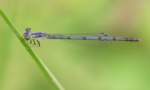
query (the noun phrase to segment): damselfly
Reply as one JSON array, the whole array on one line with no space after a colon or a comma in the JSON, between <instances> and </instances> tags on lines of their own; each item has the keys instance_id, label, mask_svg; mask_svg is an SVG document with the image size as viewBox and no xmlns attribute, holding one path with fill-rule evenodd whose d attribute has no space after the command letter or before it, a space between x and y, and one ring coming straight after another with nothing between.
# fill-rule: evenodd
<instances>
[{"instance_id":1,"label":"damselfly","mask_svg":"<svg viewBox=\"0 0 150 90\"><path fill-rule=\"evenodd\" d=\"M26 40L32 45L36 45L40 46L40 39L52 39L67 40L92 40L107 41L120 41L133 42L137 42L140 40L136 38L132 38L121 36L114 36L103 33L100 33L96 35L75 35L69 34L71 35L55 34L50 34L42 32L33 32L32 33L31 28L26 28L25 31L24 35L23 35L25 40Z\"/></svg>"}]
</instances>

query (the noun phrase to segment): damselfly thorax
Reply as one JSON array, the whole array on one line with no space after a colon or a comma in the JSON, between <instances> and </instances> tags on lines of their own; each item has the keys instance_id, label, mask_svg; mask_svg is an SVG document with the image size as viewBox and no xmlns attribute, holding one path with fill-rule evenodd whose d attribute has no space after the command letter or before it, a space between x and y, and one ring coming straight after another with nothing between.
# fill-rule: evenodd
<instances>
[{"instance_id":1,"label":"damselfly thorax","mask_svg":"<svg viewBox=\"0 0 150 90\"><path fill-rule=\"evenodd\" d=\"M117 41L132 42L137 42L140 40L136 38L132 38L123 36L114 36L103 33L99 33L95 35L80 35L66 34L68 35L64 34L52 34L41 32L33 32L32 33L31 28L26 28L25 31L24 35L23 35L25 40L27 40L31 45L35 45L40 46L40 40L45 39L52 40L50 39L59 40L91 40L106 41Z\"/></svg>"}]
</instances>

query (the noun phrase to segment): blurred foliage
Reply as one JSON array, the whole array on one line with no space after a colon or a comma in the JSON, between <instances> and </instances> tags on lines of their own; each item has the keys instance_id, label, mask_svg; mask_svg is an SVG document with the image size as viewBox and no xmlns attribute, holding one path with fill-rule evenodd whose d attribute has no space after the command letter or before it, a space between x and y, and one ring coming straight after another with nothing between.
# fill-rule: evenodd
<instances>
[{"instance_id":1,"label":"blurred foliage","mask_svg":"<svg viewBox=\"0 0 150 90\"><path fill-rule=\"evenodd\" d=\"M143 40L138 43L127 43L113 42L109 43L96 41L57 41L53 40L49 41L42 41L42 46L39 48L33 48L44 61L67 90L150 90L150 72L149 68L150 60L149 62L150 44L149 40L150 30L150 2L147 0L80 0L0 0L0 8L4 10L8 14L10 18L16 26L20 31L19 32L23 33L26 27L32 27L33 31L41 31L51 33L62 33L66 34L73 33L97 33L104 32L116 35L123 35L141 38ZM15 36L6 29L10 29L0 17L0 90L53 90L43 75L38 69L36 65L23 47ZM137 9L135 13L131 14L130 13L133 7ZM134 20L130 21L130 16L137 16L133 19ZM123 11L127 9L127 11Z\"/></svg>"}]
</instances>

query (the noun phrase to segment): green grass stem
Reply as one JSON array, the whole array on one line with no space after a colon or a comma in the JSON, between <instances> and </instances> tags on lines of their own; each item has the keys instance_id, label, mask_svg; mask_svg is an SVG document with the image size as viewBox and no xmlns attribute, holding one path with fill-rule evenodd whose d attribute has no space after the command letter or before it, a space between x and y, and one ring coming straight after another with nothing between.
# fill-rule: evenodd
<instances>
[{"instance_id":1,"label":"green grass stem","mask_svg":"<svg viewBox=\"0 0 150 90\"><path fill-rule=\"evenodd\" d=\"M54 86L51 88L55 88L57 90L64 90L64 88L63 87L53 74L44 63L43 61L32 49L26 42L23 38L21 34L20 34L16 28L11 22L6 15L1 9L0 11L0 15L8 25L10 27L12 32L14 33L21 43L25 48L27 51L31 56L41 70L42 72L49 81L51 85L52 86Z\"/></svg>"}]
</instances>

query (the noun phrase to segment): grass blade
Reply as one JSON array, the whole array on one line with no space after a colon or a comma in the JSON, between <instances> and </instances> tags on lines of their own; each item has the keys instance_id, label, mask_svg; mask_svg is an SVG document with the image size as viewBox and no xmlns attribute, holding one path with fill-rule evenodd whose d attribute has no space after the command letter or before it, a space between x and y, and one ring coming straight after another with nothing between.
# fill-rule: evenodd
<instances>
[{"instance_id":1,"label":"grass blade","mask_svg":"<svg viewBox=\"0 0 150 90\"><path fill-rule=\"evenodd\" d=\"M56 90L64 90L64 88L62 86L53 74L44 63L43 60L40 59L40 56L39 58L31 48L25 41L22 37L20 33L19 33L15 27L8 18L5 13L1 10L0 11L0 15L8 25L11 29L12 31L20 41L21 43L25 48L31 56L35 61L38 66L41 70L42 72L49 81L52 87L53 85L53 88L56 88Z\"/></svg>"}]
</instances>

